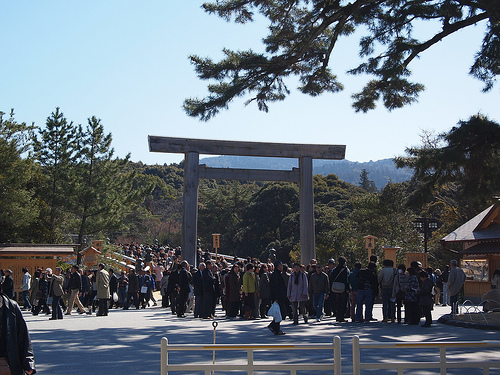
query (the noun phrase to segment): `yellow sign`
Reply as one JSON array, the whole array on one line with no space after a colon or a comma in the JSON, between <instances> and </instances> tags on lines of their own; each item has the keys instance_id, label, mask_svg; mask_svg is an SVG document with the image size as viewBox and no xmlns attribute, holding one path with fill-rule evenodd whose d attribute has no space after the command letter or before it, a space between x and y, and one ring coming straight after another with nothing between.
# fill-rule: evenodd
<instances>
[{"instance_id":1,"label":"yellow sign","mask_svg":"<svg viewBox=\"0 0 500 375\"><path fill-rule=\"evenodd\" d=\"M213 248L218 249L220 246L220 234L212 234L213 238Z\"/></svg>"}]
</instances>

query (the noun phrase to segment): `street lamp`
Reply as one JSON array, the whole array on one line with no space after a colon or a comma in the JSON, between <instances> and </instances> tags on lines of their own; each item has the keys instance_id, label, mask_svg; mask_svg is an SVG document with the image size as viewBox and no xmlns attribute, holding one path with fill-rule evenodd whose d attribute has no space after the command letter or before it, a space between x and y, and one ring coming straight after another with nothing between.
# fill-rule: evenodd
<instances>
[{"instance_id":1,"label":"street lamp","mask_svg":"<svg viewBox=\"0 0 500 375\"><path fill-rule=\"evenodd\" d=\"M426 253L428 252L427 243L429 235L434 231L438 229L438 220L436 219L424 218L418 218L413 221L413 227L418 231L424 235L424 252Z\"/></svg>"}]
</instances>

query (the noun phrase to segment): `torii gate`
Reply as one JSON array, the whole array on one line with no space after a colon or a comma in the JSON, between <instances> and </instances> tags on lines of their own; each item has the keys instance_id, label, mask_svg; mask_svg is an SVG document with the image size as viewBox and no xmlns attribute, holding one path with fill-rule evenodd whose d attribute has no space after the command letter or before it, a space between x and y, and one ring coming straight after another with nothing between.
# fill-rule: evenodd
<instances>
[{"instance_id":1,"label":"torii gate","mask_svg":"<svg viewBox=\"0 0 500 375\"><path fill-rule=\"evenodd\" d=\"M183 219L182 230L182 241L181 245L184 258L192 265L196 265L198 199L198 184L199 178L215 179L276 181L299 182L299 189L301 262L306 265L311 259L316 258L314 216L313 177L312 159L329 159L340 160L345 158L345 145L288 144L276 143L211 140L150 136L148 138L150 152L177 153L184 153ZM211 168L204 165L199 165L199 154L294 158L299 158L299 168L293 168L292 171L218 168Z\"/></svg>"}]
</instances>

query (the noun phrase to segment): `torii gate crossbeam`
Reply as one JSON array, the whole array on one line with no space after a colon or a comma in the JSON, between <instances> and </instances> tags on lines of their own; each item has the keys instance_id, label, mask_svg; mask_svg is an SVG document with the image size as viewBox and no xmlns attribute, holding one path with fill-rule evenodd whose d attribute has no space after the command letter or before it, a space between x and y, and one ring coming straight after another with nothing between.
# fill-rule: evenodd
<instances>
[{"instance_id":1,"label":"torii gate crossbeam","mask_svg":"<svg viewBox=\"0 0 500 375\"><path fill-rule=\"evenodd\" d=\"M183 195L184 205L183 209L182 248L184 258L191 264L196 265L198 187L199 178L278 181L299 182L300 200L300 228L301 262L305 264L316 255L315 245L313 183L312 159L327 159L340 160L345 158L345 145L290 144L278 143L211 140L149 136L149 152L184 153L184 182ZM297 158L299 158L299 169L295 168L291 171L255 170L247 169L211 168L199 164L199 154Z\"/></svg>"}]
</instances>

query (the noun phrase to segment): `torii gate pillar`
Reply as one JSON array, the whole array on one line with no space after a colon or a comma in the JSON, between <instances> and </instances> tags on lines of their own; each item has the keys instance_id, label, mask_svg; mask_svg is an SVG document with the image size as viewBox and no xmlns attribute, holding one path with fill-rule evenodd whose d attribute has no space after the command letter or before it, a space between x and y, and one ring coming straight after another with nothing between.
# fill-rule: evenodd
<instances>
[{"instance_id":1,"label":"torii gate pillar","mask_svg":"<svg viewBox=\"0 0 500 375\"><path fill-rule=\"evenodd\" d=\"M301 263L305 265L308 264L311 259L316 258L315 237L314 212L313 178L312 159L311 157L301 157L299 160L299 190L300 198L299 202L300 210L300 232L301 254Z\"/></svg>"},{"instance_id":2,"label":"torii gate pillar","mask_svg":"<svg viewBox=\"0 0 500 375\"><path fill-rule=\"evenodd\" d=\"M181 247L184 259L188 261L190 265L196 265L197 237L198 202L198 183L199 179L198 175L199 161L199 154L196 152L185 152L184 169L183 202L183 213L182 232Z\"/></svg>"},{"instance_id":3,"label":"torii gate pillar","mask_svg":"<svg viewBox=\"0 0 500 375\"><path fill-rule=\"evenodd\" d=\"M311 259L316 257L315 242L313 180L312 159L331 159L340 160L345 158L345 145L280 144L276 143L224 141L149 136L149 148L151 152L185 153L184 170L183 205L182 250L183 256L191 265L196 265L197 252L198 178L299 182L300 195L300 228L301 262L306 265ZM199 165L199 154L299 158L299 168L291 171L261 170L218 168L209 168L203 165Z\"/></svg>"}]
</instances>

